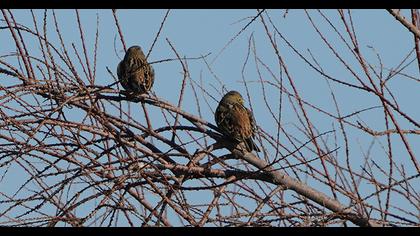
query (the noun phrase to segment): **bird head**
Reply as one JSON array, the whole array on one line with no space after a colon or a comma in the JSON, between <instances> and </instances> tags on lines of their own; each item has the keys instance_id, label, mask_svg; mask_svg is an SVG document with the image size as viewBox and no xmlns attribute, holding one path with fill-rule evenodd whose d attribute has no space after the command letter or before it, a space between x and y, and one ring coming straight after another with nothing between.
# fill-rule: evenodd
<instances>
[{"instance_id":1,"label":"bird head","mask_svg":"<svg viewBox=\"0 0 420 236\"><path fill-rule=\"evenodd\" d=\"M244 101L240 93L236 91L230 91L224 95L221 101L222 104L239 104L243 105L244 103Z\"/></svg>"},{"instance_id":2,"label":"bird head","mask_svg":"<svg viewBox=\"0 0 420 236\"><path fill-rule=\"evenodd\" d=\"M139 57L143 58L145 57L143 52L140 46L134 45L136 46L131 46L127 51L125 55L125 60L130 59L128 58Z\"/></svg>"}]
</instances>

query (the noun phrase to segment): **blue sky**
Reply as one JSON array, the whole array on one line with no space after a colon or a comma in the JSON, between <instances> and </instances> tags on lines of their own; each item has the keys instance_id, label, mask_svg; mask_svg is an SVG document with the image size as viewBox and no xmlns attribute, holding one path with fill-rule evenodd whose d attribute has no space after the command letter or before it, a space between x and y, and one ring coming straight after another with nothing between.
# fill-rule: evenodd
<instances>
[{"instance_id":1,"label":"blue sky","mask_svg":"<svg viewBox=\"0 0 420 236\"><path fill-rule=\"evenodd\" d=\"M272 71L277 77L281 74L276 56L262 25L260 19L256 20L232 41L230 40L257 14L257 10L246 9L242 10L171 10L160 35L149 57L149 61L157 61L176 57L166 39L171 42L181 57L194 58L211 53L206 59L211 68L211 72L202 59L188 60L189 74L192 80L202 84L216 101L221 98L221 87L215 76L222 81L228 90L237 90L245 96L246 90L242 80L248 81L252 107L258 125L272 135L276 135L276 125L265 106L256 68L252 50L245 66L249 45L254 45L258 56ZM352 10L352 17L360 49L368 63L379 68L381 63L388 69L395 68L413 49L413 35L384 10ZM309 58L311 52L328 75L340 80L359 85L353 77L331 52L313 28L304 11L291 9L284 18L285 10L267 10L277 28L304 56ZM88 53L92 63L97 17L99 17L99 36L96 84L107 85L114 82L105 68L109 67L116 75L116 66L124 55L111 10L80 10L80 14ZM311 68L278 37L273 28L269 29L276 39L282 56L303 100L308 101L320 108L336 115L336 111L326 79ZM166 11L167 10L118 10L117 13L127 46L140 45L146 53L152 44ZM349 127L347 131L351 148L350 157L352 168L360 171L363 161L363 153L368 152L369 146L374 142L370 155L375 162L386 168L388 159L384 150L381 146L386 144L386 136L374 138L359 130ZM156 76L153 91L160 97L176 105L183 77L181 64L175 60L153 64ZM416 120L420 120L419 93L420 84L404 76L396 75L388 84L398 102L400 109ZM378 98L368 93L349 88L340 84L329 82L336 95L342 116L365 108L380 105ZM314 10L308 10L310 14L323 34L357 73L362 76L362 69L326 21ZM82 47L74 10L56 10L65 44L70 48L73 42L79 51ZM282 124L286 130L306 142L304 135L295 127L301 127L286 95L282 105ZM375 130L381 131L385 129L382 107L359 114L350 120L354 122L358 120ZM398 135L392 135L395 162L400 166L404 165L408 176L417 174ZM337 121L307 106L309 117L319 133L339 128ZM214 123L212 110L217 106L217 102L205 94L200 93L202 118ZM0 55L4 55L15 51L9 32L3 29L0 33ZM198 115L192 90L188 87L182 108L188 112ZM269 102L277 112L279 96L278 89L265 84ZM28 10L13 11L18 22L24 25L33 26L31 15ZM332 22L337 25L340 32L348 37L336 10L322 10ZM406 135L414 153L420 155L420 137L416 135ZM343 138L338 134L337 145L341 148L335 153L340 164L344 164L345 153ZM402 72L419 79L418 63L414 61ZM49 11L48 31L52 42L58 43L52 19L51 11ZM366 195L376 190L368 183L363 183L360 187L362 192ZM267 70L260 64L263 80L275 81ZM143 120L140 108L132 105L131 109L136 119ZM414 129L410 123L396 115L403 129ZM307 182L328 193L328 188L309 178ZM36 10L35 14L41 26L43 10ZM408 207L403 199L397 196L393 199L401 202L402 208ZM39 43L30 44L31 50L39 52ZM280 141L292 149L286 138L281 134ZM335 137L331 134L327 142L333 147ZM152 116L159 116L160 111L151 109ZM9 185L3 182L0 186L12 189L14 184ZM193 200L200 202L207 195L201 195ZM206 105L202 96L208 98L211 108ZM284 77L285 87L290 90L291 86ZM388 179L377 174L385 183ZM396 179L400 179L399 173L394 173ZM288 153L284 150L280 150L284 156ZM385 76L390 72L384 69ZM417 180L414 186L420 187ZM160 125L157 119L154 124ZM250 103L246 97L248 108ZM410 60L415 57L412 53ZM380 63L376 53L380 56ZM290 160L293 164L297 160Z\"/></svg>"}]
</instances>

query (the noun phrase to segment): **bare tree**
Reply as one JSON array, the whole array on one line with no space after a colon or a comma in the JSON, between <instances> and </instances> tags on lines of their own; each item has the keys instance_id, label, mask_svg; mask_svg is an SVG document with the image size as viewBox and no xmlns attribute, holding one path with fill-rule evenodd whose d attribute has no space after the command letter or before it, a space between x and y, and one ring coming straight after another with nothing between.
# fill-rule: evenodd
<instances>
[{"instance_id":1,"label":"bare tree","mask_svg":"<svg viewBox=\"0 0 420 236\"><path fill-rule=\"evenodd\" d=\"M276 60L276 67L269 66L259 52L252 34L248 37L248 52L244 60L241 80L250 109L256 111L254 84L262 98L258 108L263 110L277 129L266 129L264 124L259 124L257 139L262 152L253 154L223 136L213 122L213 117L203 116L205 112L212 114L222 94L226 91L224 83L213 70L207 55L194 58L183 57L170 39L163 40L172 49L172 56L152 63L179 63L182 72L177 101L165 101L157 91L134 98L125 96L115 75L115 64L107 67L110 84L103 86L97 83L97 59L99 38L98 17L95 35L93 51L89 51L79 11L75 10L75 21L79 27L81 48L64 44L61 25L54 10L43 11L43 17L37 17L33 10L28 12L33 24L25 25L16 21L13 11L2 9L0 32L10 34L12 40L1 44L14 44L17 51L0 56L0 187L0 202L0 225L53 226L60 225L83 226L303 226L420 226L419 164L415 153L419 144L420 124L414 113L419 107L398 104L400 92L389 84L397 77L415 86L419 86L419 75L406 72L411 65L420 68L419 31L419 14L417 10L406 11L388 10L389 14L413 35L412 49L399 65L392 67L383 64L379 52L375 61L366 59L366 52L359 42L353 14L351 10L335 10L335 20L323 10L304 11L306 20L317 33L320 44L327 47L338 64L348 74L347 79L333 75L333 68L320 62L321 55L300 49L278 28L271 10L257 10L215 58L252 25L261 28ZM305 97L285 55L286 51L292 54L302 68L308 69L329 87L319 93L333 105L330 110ZM212 74L219 88L194 79L189 70L190 60L200 61ZM376 99L376 104L363 104L350 112L338 98L341 91ZM126 51L124 26L119 22L118 11L113 10L109 16L113 18L118 33L117 40ZM153 43L147 51L148 58L171 15L169 10L164 13ZM192 94L197 113L187 112L183 106L187 92ZM328 120L332 125L328 130L316 124L319 118ZM284 107L296 122L283 123ZM371 141L367 148L353 144L359 139ZM247 72L250 67L259 76L251 79ZM379 117L372 126L367 120L370 115ZM419 94L413 94L413 100L419 99ZM18 184L10 187L12 179ZM379 147L374 155L373 146ZM286 10L283 17L290 13Z\"/></svg>"}]
</instances>

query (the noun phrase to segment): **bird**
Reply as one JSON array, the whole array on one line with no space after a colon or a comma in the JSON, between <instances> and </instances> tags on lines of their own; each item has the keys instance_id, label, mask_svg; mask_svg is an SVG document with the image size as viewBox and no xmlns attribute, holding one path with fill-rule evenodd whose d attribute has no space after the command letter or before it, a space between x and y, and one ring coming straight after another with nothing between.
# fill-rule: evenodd
<instances>
[{"instance_id":1,"label":"bird","mask_svg":"<svg viewBox=\"0 0 420 236\"><path fill-rule=\"evenodd\" d=\"M131 94L138 95L146 93L150 90L153 85L154 81L154 75L155 75L153 67L148 63L144 54L140 46L134 45L127 50L123 60L118 64L117 69L117 75L120 82L122 86L127 92Z\"/></svg>"},{"instance_id":2,"label":"bird","mask_svg":"<svg viewBox=\"0 0 420 236\"><path fill-rule=\"evenodd\" d=\"M244 102L243 98L239 92L233 90L226 93L222 98L219 103L215 113L215 119L217 126L222 132L226 136L232 140L238 142L244 142L247 152L251 152L254 150L260 153L260 150L254 142L253 139L255 137L256 127L256 123L254 117L252 113L249 109L244 106Z\"/></svg>"}]
</instances>

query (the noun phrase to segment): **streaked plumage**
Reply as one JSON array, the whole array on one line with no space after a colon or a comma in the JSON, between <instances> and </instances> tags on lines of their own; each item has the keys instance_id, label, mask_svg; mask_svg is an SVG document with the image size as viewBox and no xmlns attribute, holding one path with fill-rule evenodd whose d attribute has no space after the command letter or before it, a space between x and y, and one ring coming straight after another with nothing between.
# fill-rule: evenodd
<instances>
[{"instance_id":1,"label":"streaked plumage","mask_svg":"<svg viewBox=\"0 0 420 236\"><path fill-rule=\"evenodd\" d=\"M218 127L220 128L224 135L229 137L233 140L239 142L244 142L246 148L250 153L253 149L258 152L260 151L258 147L255 144L252 139L255 136L256 128L255 120L251 111L244 106L244 101L242 97L239 92L235 91L231 91L226 93L219 103L215 113L215 120Z\"/></svg>"},{"instance_id":2,"label":"streaked plumage","mask_svg":"<svg viewBox=\"0 0 420 236\"><path fill-rule=\"evenodd\" d=\"M152 67L146 60L146 58L140 46L131 46L127 51L125 55L123 60L118 64L117 71L118 78L123 88L130 93L136 94L142 94L148 92L151 88L154 82L154 71Z\"/></svg>"}]
</instances>

